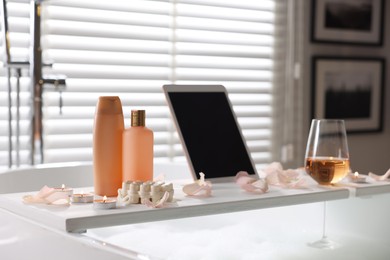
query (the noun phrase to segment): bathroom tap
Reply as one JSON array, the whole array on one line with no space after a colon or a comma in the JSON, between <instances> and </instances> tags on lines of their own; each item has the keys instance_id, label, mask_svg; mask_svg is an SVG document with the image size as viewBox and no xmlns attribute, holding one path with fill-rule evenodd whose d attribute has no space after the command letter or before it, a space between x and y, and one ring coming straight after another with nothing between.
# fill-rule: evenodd
<instances>
[{"instance_id":1,"label":"bathroom tap","mask_svg":"<svg viewBox=\"0 0 390 260\"><path fill-rule=\"evenodd\" d=\"M30 163L35 165L36 146L39 145L40 162L43 162L42 116L42 95L43 87L54 86L54 91L58 91L60 95L59 106L60 114L62 114L62 92L66 86L66 77L62 75L42 75L42 67L52 67L52 63L42 63L42 50L40 42L41 34L41 0L31 0L31 8L30 17L31 21L30 32L31 37L30 48L30 60L16 60L11 58L11 47L9 35L7 4L7 0L1 0L0 4L2 16L2 32L1 36L5 50L5 54L3 57L3 64L6 69L7 74L8 96L8 165L10 169L14 165L12 152L15 150L16 154L16 166L20 167L20 146L19 142L20 128L20 79L22 75L22 70L29 70L31 81L31 128ZM12 95L11 78L13 73L16 78L16 129L15 138L16 144L14 149L12 139L14 134L12 124L13 119L12 114Z\"/></svg>"},{"instance_id":2,"label":"bathroom tap","mask_svg":"<svg viewBox=\"0 0 390 260\"><path fill-rule=\"evenodd\" d=\"M22 69L29 68L29 62L25 60L13 60L11 57L9 32L8 19L7 5L6 0L0 1L2 16L2 32L1 36L5 52L2 57L3 65L6 69L7 82L8 88L8 166L10 169L13 165L13 158L12 154L13 150L13 144L12 140L13 132L12 119L13 121L12 112L12 90L11 81L12 73L13 71L16 78L16 132L15 139L16 143L15 147L16 153L16 166L18 167L20 163L20 137L19 139L20 131L20 80L22 73Z\"/></svg>"},{"instance_id":3,"label":"bathroom tap","mask_svg":"<svg viewBox=\"0 0 390 260\"><path fill-rule=\"evenodd\" d=\"M30 52L30 69L32 105L31 124L32 122L31 137L31 153L30 158L31 164L35 164L37 154L39 157L39 163L44 163L43 148L43 138L42 134L43 130L42 119L42 99L43 87L49 85L53 85L55 89L60 93L60 100L59 105L61 114L62 108L62 92L66 86L66 77L62 75L42 75L42 66L44 65L42 61L41 32L41 6L42 0L31 0L31 11L30 16L31 22L30 33L31 37ZM36 149L38 145L39 150Z\"/></svg>"}]
</instances>

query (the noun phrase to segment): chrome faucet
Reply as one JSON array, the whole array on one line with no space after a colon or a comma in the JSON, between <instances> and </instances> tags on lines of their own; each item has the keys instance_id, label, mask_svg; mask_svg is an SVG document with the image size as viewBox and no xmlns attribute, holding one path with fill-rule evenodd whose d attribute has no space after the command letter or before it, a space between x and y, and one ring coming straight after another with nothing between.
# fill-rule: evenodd
<instances>
[{"instance_id":1,"label":"chrome faucet","mask_svg":"<svg viewBox=\"0 0 390 260\"><path fill-rule=\"evenodd\" d=\"M12 97L11 76L13 70L15 72L16 82L16 132L15 136L16 142L15 148L16 154L16 162L15 164L18 168L20 164L20 137L19 139L20 131L20 80L22 73L22 69L29 69L29 62L26 60L15 60L11 58L8 20L6 0L2 0L0 3L1 4L2 18L2 41L5 48L5 55L3 58L3 64L6 69L7 82L8 88L8 167L10 168L14 165L12 156L13 150L12 135L13 137L12 118Z\"/></svg>"},{"instance_id":2,"label":"chrome faucet","mask_svg":"<svg viewBox=\"0 0 390 260\"><path fill-rule=\"evenodd\" d=\"M30 55L29 60L16 61L11 58L8 25L7 5L6 0L1 0L2 18L2 39L5 46L5 56L4 65L7 69L8 87L8 138L8 154L9 152L8 164L11 169L13 165L12 155L13 151L12 138L13 134L12 123L12 101L11 94L12 90L11 85L11 70L16 70L16 80L17 93L16 106L16 152L16 166L19 167L19 120L19 110L20 106L19 97L20 85L19 81L22 69L29 69L30 78L31 104L31 113L30 118L31 122L30 141L30 164L40 163L44 163L43 150L43 139L42 134L43 130L42 121L42 96L44 85L45 87L53 86L55 91L60 92L59 108L62 113L62 92L66 86L66 77L63 75L43 75L42 71L42 67L52 66L52 64L47 64L42 62L41 31L41 6L42 0L31 0L30 5ZM35 156L40 156L39 161Z\"/></svg>"},{"instance_id":3,"label":"chrome faucet","mask_svg":"<svg viewBox=\"0 0 390 260\"><path fill-rule=\"evenodd\" d=\"M32 102L31 125L31 155L30 160L32 165L36 163L36 155L40 155L39 163L43 163L44 159L43 150L43 142L42 107L43 103L42 100L43 86L50 85L54 86L56 90L60 92L60 114L62 110L62 99L61 92L66 86L66 77L62 75L42 75L42 69L43 65L42 60L41 33L41 6L42 0L31 0L30 26L30 35L31 39L30 46L30 68L31 90ZM36 151L37 146L39 146L39 150Z\"/></svg>"}]
</instances>

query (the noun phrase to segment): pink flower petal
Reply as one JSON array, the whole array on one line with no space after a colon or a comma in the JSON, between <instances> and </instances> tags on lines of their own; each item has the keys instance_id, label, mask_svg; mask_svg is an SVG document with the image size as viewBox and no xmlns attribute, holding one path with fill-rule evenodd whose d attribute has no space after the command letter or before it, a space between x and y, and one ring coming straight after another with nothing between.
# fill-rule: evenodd
<instances>
[{"instance_id":1,"label":"pink flower petal","mask_svg":"<svg viewBox=\"0 0 390 260\"><path fill-rule=\"evenodd\" d=\"M23 201L26 203L43 203L47 204L64 205L69 205L69 197L67 193L60 192L56 192L54 188L51 188L45 185L37 194L33 195L27 195L23 197Z\"/></svg>"},{"instance_id":2,"label":"pink flower petal","mask_svg":"<svg viewBox=\"0 0 390 260\"><path fill-rule=\"evenodd\" d=\"M248 173L243 171L239 171L241 172L238 172L235 178L237 184L243 189L248 192L257 193L261 194L267 192L268 190L268 185L266 180L262 179L258 179L251 177L250 178Z\"/></svg>"}]
</instances>

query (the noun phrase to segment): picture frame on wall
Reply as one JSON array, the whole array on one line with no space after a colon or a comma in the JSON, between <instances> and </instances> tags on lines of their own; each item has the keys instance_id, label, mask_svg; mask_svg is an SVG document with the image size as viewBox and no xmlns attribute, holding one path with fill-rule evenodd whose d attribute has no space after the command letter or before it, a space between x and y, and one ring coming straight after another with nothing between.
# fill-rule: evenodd
<instances>
[{"instance_id":1,"label":"picture frame on wall","mask_svg":"<svg viewBox=\"0 0 390 260\"><path fill-rule=\"evenodd\" d=\"M336 57L314 56L312 59L312 89L311 118L344 119L345 121L347 133L381 132L383 129L383 121L385 72L385 59L381 58L355 57Z\"/></svg>"},{"instance_id":2,"label":"picture frame on wall","mask_svg":"<svg viewBox=\"0 0 390 260\"><path fill-rule=\"evenodd\" d=\"M360 45L379 46L383 45L383 30L384 18L385 0L312 0L311 23L311 41L321 43L330 43L345 44Z\"/></svg>"}]
</instances>

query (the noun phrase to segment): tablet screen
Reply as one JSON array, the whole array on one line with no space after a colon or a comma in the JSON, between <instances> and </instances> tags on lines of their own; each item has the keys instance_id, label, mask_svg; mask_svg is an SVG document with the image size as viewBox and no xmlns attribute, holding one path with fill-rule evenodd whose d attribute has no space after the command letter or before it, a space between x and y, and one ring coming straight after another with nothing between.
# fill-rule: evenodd
<instances>
[{"instance_id":1,"label":"tablet screen","mask_svg":"<svg viewBox=\"0 0 390 260\"><path fill-rule=\"evenodd\" d=\"M250 174L256 173L237 125L234 115L226 95L224 92L168 92L172 108L175 114L178 125L195 173L199 180L199 172L204 172L207 178L232 177L240 171L246 171Z\"/></svg>"}]
</instances>

